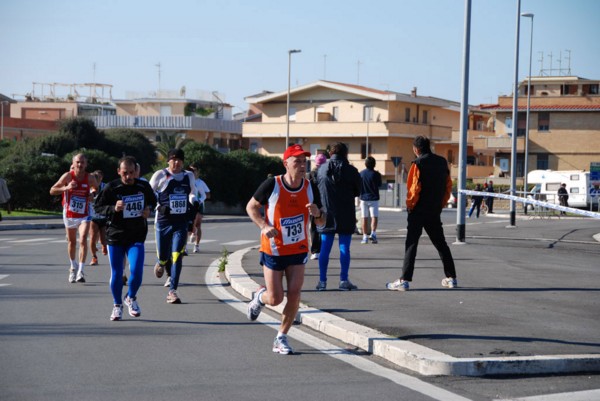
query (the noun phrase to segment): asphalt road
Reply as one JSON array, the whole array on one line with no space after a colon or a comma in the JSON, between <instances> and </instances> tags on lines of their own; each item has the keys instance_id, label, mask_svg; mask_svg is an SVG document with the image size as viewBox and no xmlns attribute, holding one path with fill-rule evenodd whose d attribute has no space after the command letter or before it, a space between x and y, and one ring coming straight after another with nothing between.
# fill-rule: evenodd
<instances>
[{"instance_id":1,"label":"asphalt road","mask_svg":"<svg viewBox=\"0 0 600 401\"><path fill-rule=\"evenodd\" d=\"M453 377L420 377L300 326L291 341L297 355L287 357L273 354L270 348L275 325L272 321L249 323L243 314L245 300L230 290L220 277L223 287L211 283L216 277L214 261L220 257L223 247L231 251L257 244L258 232L250 223L217 223L205 225L203 251L186 258L179 292L184 304L171 306L165 303L166 289L153 275L154 243L150 237L147 243L144 284L139 294L142 316L136 319L126 316L122 322L109 322L112 302L107 282L110 274L106 259L101 257L99 266L86 268L87 283L83 284L67 284L66 244L63 230L3 231L0 235L0 339L0 361L5 368L0 379L0 399L5 400L156 400L170 398L182 400L325 399L329 400L378 398L384 400L440 400L463 399L482 400L528 396L600 388L599 375L567 375L536 377L471 378ZM223 298L216 298L214 286L228 294ZM401 221L402 217L390 214L389 220L397 218ZM569 399L578 400L577 396L569 393ZM308 279L305 288L313 287Z\"/></svg>"}]
</instances>

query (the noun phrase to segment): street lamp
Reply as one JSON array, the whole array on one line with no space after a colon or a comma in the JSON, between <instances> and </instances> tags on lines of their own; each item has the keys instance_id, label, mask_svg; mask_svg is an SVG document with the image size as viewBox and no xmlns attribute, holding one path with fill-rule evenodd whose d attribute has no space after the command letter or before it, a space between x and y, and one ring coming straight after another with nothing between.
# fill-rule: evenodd
<instances>
[{"instance_id":1,"label":"street lamp","mask_svg":"<svg viewBox=\"0 0 600 401\"><path fill-rule=\"evenodd\" d=\"M288 82L286 110L286 141L285 145L284 150L289 146L289 123L290 101L290 93L291 71L291 55L294 53L299 53L302 51L298 49L294 50L288 50Z\"/></svg>"},{"instance_id":2,"label":"street lamp","mask_svg":"<svg viewBox=\"0 0 600 401\"><path fill-rule=\"evenodd\" d=\"M511 161L511 166L510 170L511 174L510 193L511 196L515 196L516 192L516 160L517 138L518 114L518 74L519 52L520 15L521 0L517 0L516 25L515 52L514 78L513 95L512 122ZM514 199L510 199L510 223L509 227L515 227L516 219L516 211L515 207L516 203Z\"/></svg>"},{"instance_id":3,"label":"street lamp","mask_svg":"<svg viewBox=\"0 0 600 401\"><path fill-rule=\"evenodd\" d=\"M522 17L531 18L530 41L529 68L528 80L527 93L527 100L526 123L525 141L524 160L524 176L523 180L524 184L524 197L528 196L527 195L528 185L528 144L530 117L530 107L531 85L531 74L532 52L533 31L534 13L522 13L521 15ZM527 204L525 204L524 213L527 214Z\"/></svg>"},{"instance_id":4,"label":"street lamp","mask_svg":"<svg viewBox=\"0 0 600 401\"><path fill-rule=\"evenodd\" d=\"M0 104L1 114L0 133L0 140L4 141L4 108L5 104L9 104L9 102L7 101L1 101Z\"/></svg>"}]
</instances>

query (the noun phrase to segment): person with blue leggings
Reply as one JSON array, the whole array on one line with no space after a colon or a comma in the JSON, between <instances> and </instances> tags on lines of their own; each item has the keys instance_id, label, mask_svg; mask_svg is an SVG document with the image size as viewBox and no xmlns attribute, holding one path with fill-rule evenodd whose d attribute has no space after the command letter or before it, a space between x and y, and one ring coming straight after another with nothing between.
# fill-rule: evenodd
<instances>
[{"instance_id":1,"label":"person with blue leggings","mask_svg":"<svg viewBox=\"0 0 600 401\"><path fill-rule=\"evenodd\" d=\"M357 286L349 280L350 257L350 248L351 238L356 228L355 205L355 197L359 196L362 182L358 170L348 162L348 147L342 143L335 143L330 150L331 158L319 168L317 179L323 210L326 215L326 222L324 226L317 228L321 235L321 248L319 256L319 263L320 277L316 289L321 292L327 289L327 274L330 254L336 233L338 235L341 267L339 289L343 291L356 290Z\"/></svg>"},{"instance_id":2,"label":"person with blue leggings","mask_svg":"<svg viewBox=\"0 0 600 401\"><path fill-rule=\"evenodd\" d=\"M144 260L144 243L148 232L147 219L151 211L156 205L156 197L148 182L135 178L136 172L136 160L131 156L125 156L119 160L118 174L120 178L108 183L97 197L94 207L97 212L107 216L107 234L108 252L111 269L110 287L114 305L110 319L114 321L123 319L123 303L128 306L130 316L138 318L141 314L141 309L137 301L137 294L142 284ZM128 291L124 301L122 295L124 283L122 278L124 273L125 257L128 259L131 272Z\"/></svg>"}]
</instances>

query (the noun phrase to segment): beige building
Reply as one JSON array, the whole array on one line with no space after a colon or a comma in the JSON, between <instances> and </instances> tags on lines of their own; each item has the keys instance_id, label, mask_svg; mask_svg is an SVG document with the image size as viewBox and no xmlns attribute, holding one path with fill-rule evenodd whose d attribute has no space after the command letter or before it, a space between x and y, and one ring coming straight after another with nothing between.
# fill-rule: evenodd
<instances>
[{"instance_id":1,"label":"beige building","mask_svg":"<svg viewBox=\"0 0 600 401\"><path fill-rule=\"evenodd\" d=\"M528 171L539 169L564 170L589 170L591 162L600 162L600 81L586 79L574 76L540 76L531 78L530 115L528 152ZM495 136L475 139L474 144L475 152L494 156L495 169L510 176L511 135L513 131L512 114L513 96L503 96L498 98L498 105L481 107L495 116ZM522 177L524 170L524 158L527 102L527 79L519 84L517 131L517 177Z\"/></svg>"},{"instance_id":2,"label":"beige building","mask_svg":"<svg viewBox=\"0 0 600 401\"><path fill-rule=\"evenodd\" d=\"M340 141L348 145L350 162L360 170L364 168L363 160L369 154L377 160L377 168L388 181L394 181L395 171L391 157L402 157L402 162L407 167L414 158L412 143L416 136L422 135L431 139L435 152L451 160L457 160L458 142L453 135L453 131L458 131L460 118L460 103L437 98L418 95L415 87L410 95L355 85L322 80L295 88L290 91L289 134L289 143L299 143L314 155L323 150L330 144ZM249 121L243 122L243 137L249 140L250 150L263 154L281 156L286 146L286 125L287 91L274 93L266 92L246 98L252 110L262 115L258 122ZM478 117L473 113L472 119Z\"/></svg>"},{"instance_id":3,"label":"beige building","mask_svg":"<svg viewBox=\"0 0 600 401\"><path fill-rule=\"evenodd\" d=\"M94 118L97 128L130 128L142 131L153 141L160 141L162 132L179 134L198 142L205 143L223 152L244 148L241 136L241 122L232 119L232 106L218 101L185 98L183 92L180 96L171 93L169 97L164 96L170 93L165 92L156 97L113 100L113 103L116 107L116 116Z\"/></svg>"}]
</instances>

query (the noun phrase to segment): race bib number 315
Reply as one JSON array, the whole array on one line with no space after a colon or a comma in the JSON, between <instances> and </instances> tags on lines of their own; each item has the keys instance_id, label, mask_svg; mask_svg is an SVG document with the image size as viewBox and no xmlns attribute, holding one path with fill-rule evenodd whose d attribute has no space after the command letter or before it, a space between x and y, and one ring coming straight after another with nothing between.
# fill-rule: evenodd
<instances>
[{"instance_id":1,"label":"race bib number 315","mask_svg":"<svg viewBox=\"0 0 600 401\"><path fill-rule=\"evenodd\" d=\"M87 203L85 197L77 196L72 196L70 199L69 206L69 210L74 213L80 214L84 214L86 213L86 209L85 207Z\"/></svg>"},{"instance_id":2,"label":"race bib number 315","mask_svg":"<svg viewBox=\"0 0 600 401\"><path fill-rule=\"evenodd\" d=\"M286 245L293 244L301 241L306 238L305 234L304 225L304 216L305 215L301 214L293 217L283 218L280 219L283 240L283 244Z\"/></svg>"},{"instance_id":3,"label":"race bib number 315","mask_svg":"<svg viewBox=\"0 0 600 401\"><path fill-rule=\"evenodd\" d=\"M134 218L141 217L144 207L144 197L143 193L138 195L123 196L124 207L123 214L123 218Z\"/></svg>"}]
</instances>

